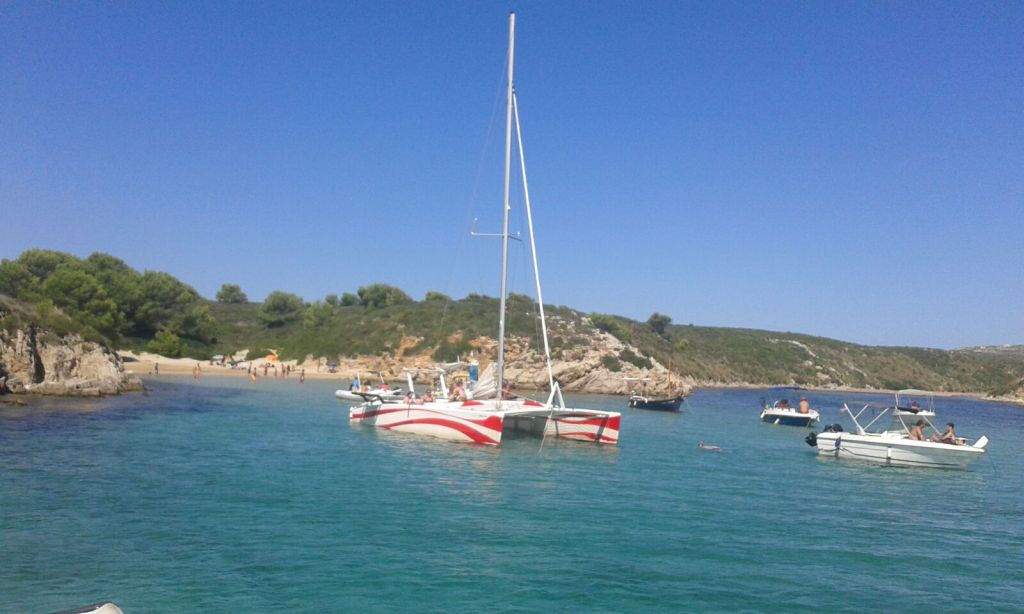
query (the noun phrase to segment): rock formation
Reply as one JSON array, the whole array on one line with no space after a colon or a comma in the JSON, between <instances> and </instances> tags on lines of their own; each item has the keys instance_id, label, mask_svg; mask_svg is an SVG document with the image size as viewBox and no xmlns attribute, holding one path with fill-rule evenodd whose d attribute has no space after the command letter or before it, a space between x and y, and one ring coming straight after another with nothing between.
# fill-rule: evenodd
<instances>
[{"instance_id":1,"label":"rock formation","mask_svg":"<svg viewBox=\"0 0 1024 614\"><path fill-rule=\"evenodd\" d=\"M117 394L124 391L143 390L143 384L137 376L125 372L119 356L101 345L83 340L76 335L60 336L32 325L12 332L0 330L0 393L53 395L62 396L99 396Z\"/></svg>"}]
</instances>

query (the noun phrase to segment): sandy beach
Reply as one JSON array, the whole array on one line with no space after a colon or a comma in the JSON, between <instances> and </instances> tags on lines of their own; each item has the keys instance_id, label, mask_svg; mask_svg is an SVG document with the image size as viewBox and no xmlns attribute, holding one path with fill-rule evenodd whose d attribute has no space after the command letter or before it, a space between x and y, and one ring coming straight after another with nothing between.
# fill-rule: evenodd
<instances>
[{"instance_id":1,"label":"sandy beach","mask_svg":"<svg viewBox=\"0 0 1024 614\"><path fill-rule=\"evenodd\" d=\"M250 361L238 361L235 367L225 364L188 358L170 358L146 352L119 351L119 355L124 362L125 370L140 376L158 375L181 376L193 376L197 364L202 375L230 376L249 377L249 366L256 368L257 377L286 377L298 379L303 373L307 379L325 379L348 383L356 373L338 369L333 374L326 365L300 363L296 360L280 361L271 361L264 357ZM284 375L285 367L291 368L291 373ZM370 375L364 372L363 377Z\"/></svg>"}]
</instances>

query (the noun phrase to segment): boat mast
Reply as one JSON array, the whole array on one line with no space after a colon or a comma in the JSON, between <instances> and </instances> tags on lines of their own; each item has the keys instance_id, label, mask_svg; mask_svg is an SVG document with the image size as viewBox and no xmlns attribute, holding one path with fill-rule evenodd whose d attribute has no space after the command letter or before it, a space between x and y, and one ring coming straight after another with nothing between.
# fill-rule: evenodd
<instances>
[{"instance_id":1,"label":"boat mast","mask_svg":"<svg viewBox=\"0 0 1024 614\"><path fill-rule=\"evenodd\" d=\"M511 141L513 102L514 44L515 12L509 14L509 37L507 93L506 132L503 216L500 302L499 325L499 341L497 363L497 384L498 404L500 405L503 387L506 303L506 286L509 232Z\"/></svg>"}]
</instances>

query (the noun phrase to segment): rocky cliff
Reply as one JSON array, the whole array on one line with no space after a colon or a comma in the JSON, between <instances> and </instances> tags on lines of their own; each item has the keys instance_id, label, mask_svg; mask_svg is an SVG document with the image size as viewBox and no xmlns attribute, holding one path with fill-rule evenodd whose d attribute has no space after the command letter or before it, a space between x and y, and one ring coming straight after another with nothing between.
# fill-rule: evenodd
<instances>
[{"instance_id":1,"label":"rocky cliff","mask_svg":"<svg viewBox=\"0 0 1024 614\"><path fill-rule=\"evenodd\" d=\"M668 369L653 358L645 356L636 348L607 333L588 329L588 344L558 352L552 360L552 374L566 392L627 395L632 390L642 390L650 396L664 396L690 393L695 383L692 379L670 376ZM422 373L416 380L422 383L430 380L437 363L429 354L408 355L403 352L404 348L415 346L420 339L411 337L403 339L397 352L388 355L330 358L340 373L382 375L390 381L404 381L403 369L411 369ZM510 336L506 341L506 357L505 378L515 391L547 390L548 378L543 352L533 347L527 338ZM468 341L474 352L462 358L479 362L481 372L486 369L497 353L497 341L489 337L479 337ZM607 357L619 356L628 351L641 362L646 361L651 365L642 367L625 361L608 361ZM316 369L319 360L310 355L301 365L310 370ZM326 359L319 358L321 365Z\"/></svg>"},{"instance_id":2,"label":"rocky cliff","mask_svg":"<svg viewBox=\"0 0 1024 614\"><path fill-rule=\"evenodd\" d=\"M137 376L125 372L119 357L101 345L83 340L75 334L60 336L34 325L12 331L0 330L0 393L53 395L64 396L97 396L117 394L124 391L140 390L144 387Z\"/></svg>"}]
</instances>

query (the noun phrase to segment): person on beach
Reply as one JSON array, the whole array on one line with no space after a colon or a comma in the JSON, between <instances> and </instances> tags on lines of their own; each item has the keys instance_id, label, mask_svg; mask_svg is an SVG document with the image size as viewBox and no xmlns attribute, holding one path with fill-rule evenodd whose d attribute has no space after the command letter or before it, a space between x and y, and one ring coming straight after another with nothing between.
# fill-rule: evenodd
<instances>
[{"instance_id":1,"label":"person on beach","mask_svg":"<svg viewBox=\"0 0 1024 614\"><path fill-rule=\"evenodd\" d=\"M300 383L304 383L305 379L305 377L304 368L302 368L300 372L299 381Z\"/></svg>"},{"instance_id":2,"label":"person on beach","mask_svg":"<svg viewBox=\"0 0 1024 614\"><path fill-rule=\"evenodd\" d=\"M955 445L956 443L956 436L953 423L949 421L946 425L946 430L942 435L934 434L930 441Z\"/></svg>"},{"instance_id":3,"label":"person on beach","mask_svg":"<svg viewBox=\"0 0 1024 614\"><path fill-rule=\"evenodd\" d=\"M923 419L919 419L911 430L909 436L910 439L920 441L926 441L923 433L923 428L926 424Z\"/></svg>"},{"instance_id":4,"label":"person on beach","mask_svg":"<svg viewBox=\"0 0 1024 614\"><path fill-rule=\"evenodd\" d=\"M805 396L801 396L799 404L799 413L805 414L809 413L810 409L810 405Z\"/></svg>"},{"instance_id":5,"label":"person on beach","mask_svg":"<svg viewBox=\"0 0 1024 614\"><path fill-rule=\"evenodd\" d=\"M248 374L251 382L256 382L257 378L257 374L256 371L252 371Z\"/></svg>"},{"instance_id":6,"label":"person on beach","mask_svg":"<svg viewBox=\"0 0 1024 614\"><path fill-rule=\"evenodd\" d=\"M154 373L155 375L159 375L159 363L157 362L158 363L154 363Z\"/></svg>"}]
</instances>

